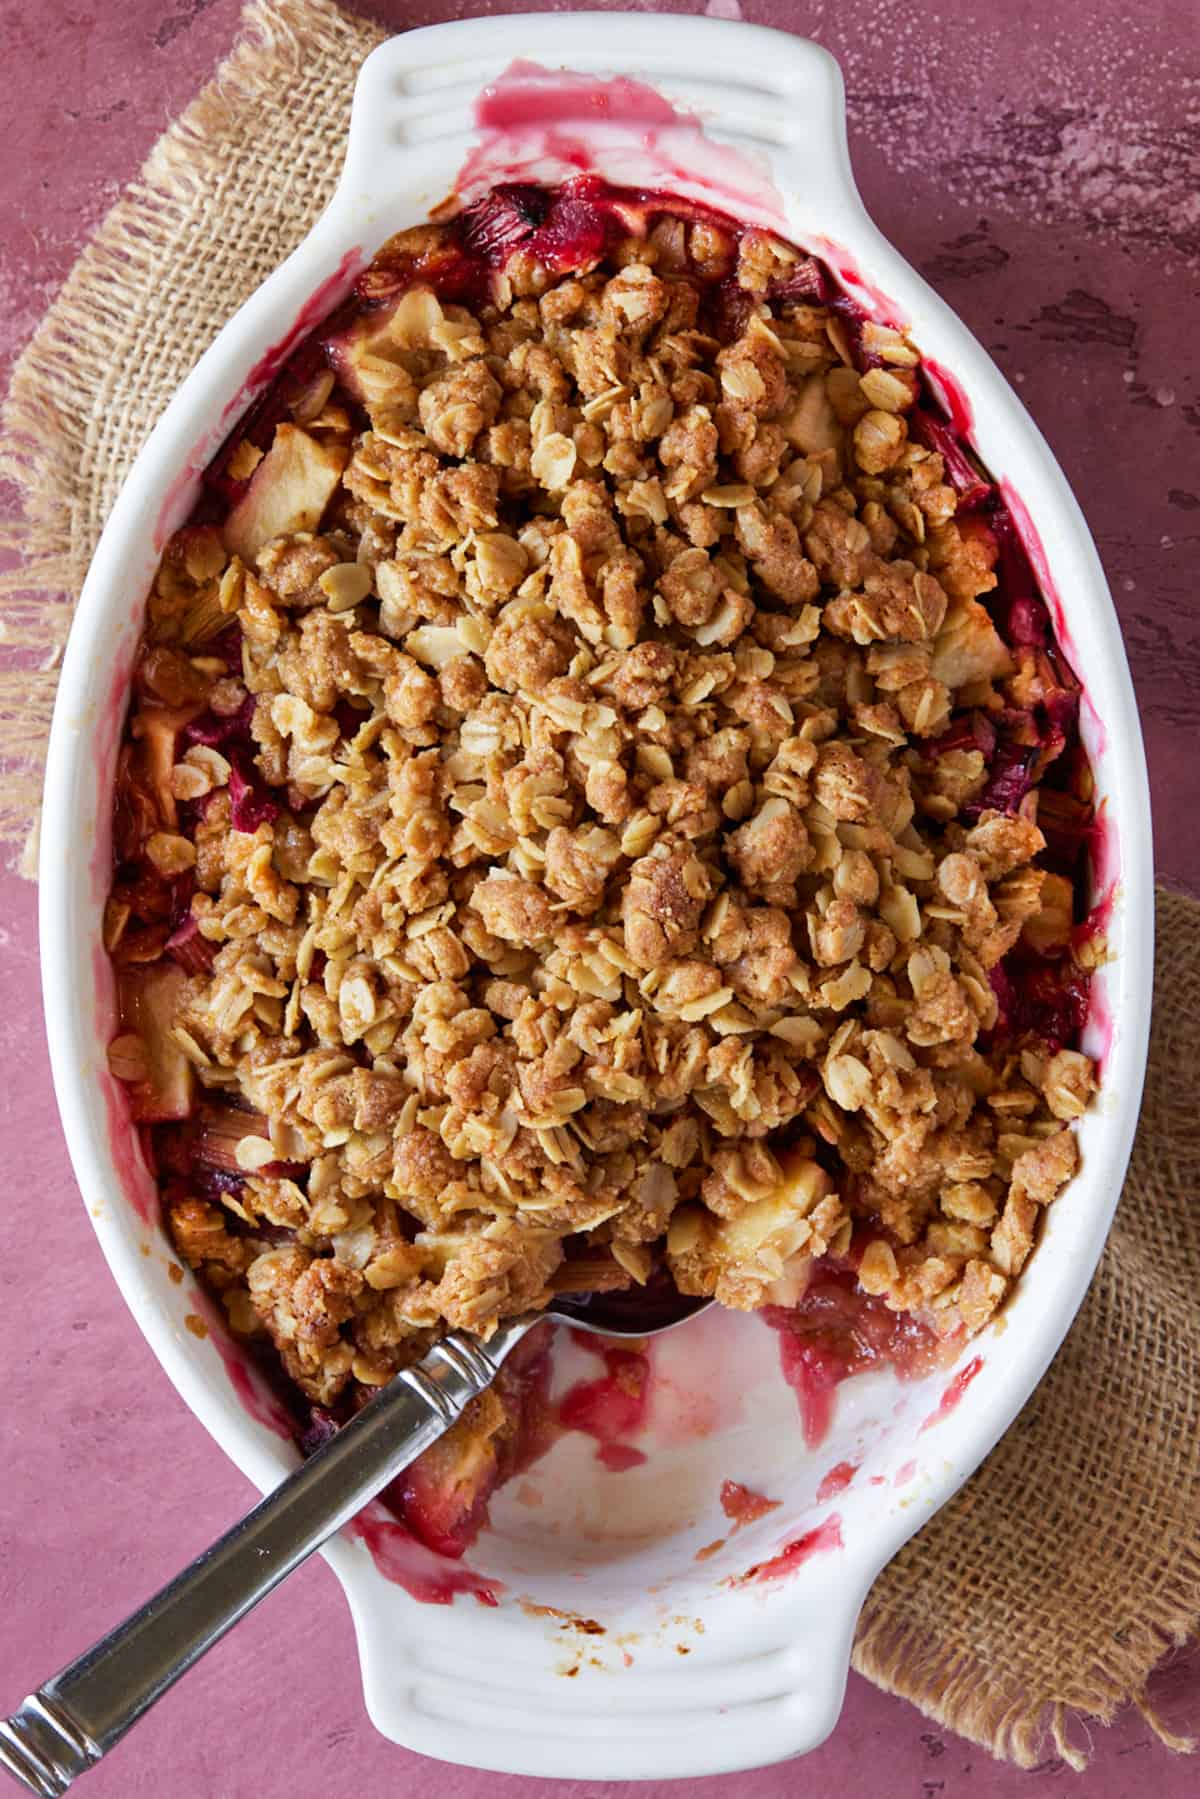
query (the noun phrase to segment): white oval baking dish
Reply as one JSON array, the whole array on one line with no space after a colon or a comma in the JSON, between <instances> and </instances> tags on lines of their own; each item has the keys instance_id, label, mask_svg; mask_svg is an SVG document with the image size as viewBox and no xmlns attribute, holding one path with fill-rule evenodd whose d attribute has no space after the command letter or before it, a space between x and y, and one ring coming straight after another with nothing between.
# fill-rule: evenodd
<instances>
[{"instance_id":1,"label":"white oval baking dish","mask_svg":"<svg viewBox=\"0 0 1200 1799\"><path fill-rule=\"evenodd\" d=\"M829 258L867 305L877 293L966 394L980 456L1022 501L1059 603L1071 655L1088 695L1083 726L1107 820L1110 958L1095 986L1091 1047L1104 1049L1103 1093L1080 1129L1084 1169L1049 1214L1044 1240L1001 1323L963 1353L983 1360L966 1400L928 1424L950 1375L907 1384L877 1373L845 1385L828 1441L808 1453L771 1334L756 1321L722 1314L666 1340L657 1362L662 1440L645 1467L610 1474L575 1435L499 1496L470 1563L505 1584L499 1607L419 1605L378 1571L362 1542L340 1538L325 1551L354 1612L369 1714L385 1735L433 1756L516 1774L658 1779L748 1768L810 1749L832 1729L841 1702L856 1615L878 1569L972 1472L1025 1402L1058 1347L1088 1285L1116 1203L1138 1113L1151 995L1152 873L1147 782L1135 703L1112 602L1085 521L1044 441L983 349L875 229L855 190L847 156L840 72L823 49L785 34L708 19L610 14L487 18L416 31L385 43L363 66L344 173L331 205L301 246L228 324L173 400L131 472L95 554L65 658L49 754L41 862L41 937L48 1032L59 1107L79 1184L109 1263L134 1316L184 1400L239 1467L264 1491L296 1460L213 1338L201 1342L183 1326L198 1294L168 1278L169 1250L147 1206L154 1196L105 1062L112 989L100 943L115 754L144 599L164 536L188 514L203 465L288 344L336 301L381 241L443 200L479 139L472 102L516 57L600 77L635 76L699 119L572 126L600 174L720 200L731 170L740 210ZM706 1561L695 1552L729 1530L716 1496L731 1476L783 1502ZM558 137L502 143L494 130L474 178L502 164L553 177ZM737 1584L735 1576L815 1529L827 1545L835 1513L841 1540L777 1580ZM841 1462L859 1464L852 1484L833 1499L818 1499L820 1480ZM605 1634L586 1634L541 1607L598 1621Z\"/></svg>"}]
</instances>

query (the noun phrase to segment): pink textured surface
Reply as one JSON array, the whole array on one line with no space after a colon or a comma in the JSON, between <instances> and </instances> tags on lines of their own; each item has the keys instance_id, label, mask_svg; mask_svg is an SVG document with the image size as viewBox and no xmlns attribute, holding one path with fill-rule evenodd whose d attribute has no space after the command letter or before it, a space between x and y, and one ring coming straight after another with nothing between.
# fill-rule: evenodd
<instances>
[{"instance_id":1,"label":"pink textured surface","mask_svg":"<svg viewBox=\"0 0 1200 1799\"><path fill-rule=\"evenodd\" d=\"M1130 644L1150 755L1161 874L1200 892L1193 769L1200 648L1192 569L1200 510L1195 458L1200 409L1194 354L1200 216L1183 107L1198 78L1194 0L1161 0L1141 11L1114 0L1079 0L1066 18L1052 0L1006 0L1004 7L931 9L886 0L715 0L668 8L784 25L817 37L840 56L847 76L856 167L867 202L893 241L934 281L1015 379L1073 482L1098 538ZM0 1710L6 1708L173 1572L251 1501L251 1492L175 1397L124 1311L79 1206L53 1105L40 1018L33 891L11 876L0 878L0 1050L6 1071L0 1101L8 1202L0 1211L0 1450L4 1468L0 1541ZM659 1790L697 1799L910 1795L917 1799L1010 1799L1019 1794L1117 1799L1152 1786L1159 1799L1195 1794L1198 1765L1169 1758L1134 1711L1096 1739L1094 1763L1080 1782L1054 1760L1029 1775L1005 1768L854 1677L834 1739L799 1767L660 1788L498 1779L435 1766L379 1740L363 1717L349 1616L331 1574L316 1562L234 1633L88 1781L96 1799L291 1799L385 1791L396 1799L507 1799L542 1791L576 1799ZM0 183L0 364L21 345L90 231L166 121L198 87L234 35L238 0L127 0L92 9L57 0L0 0L8 99ZM1200 1653L1194 1645L1156 1675L1150 1696L1176 1731L1200 1724ZM383 0L367 9L401 27L459 15L473 7Z\"/></svg>"}]
</instances>

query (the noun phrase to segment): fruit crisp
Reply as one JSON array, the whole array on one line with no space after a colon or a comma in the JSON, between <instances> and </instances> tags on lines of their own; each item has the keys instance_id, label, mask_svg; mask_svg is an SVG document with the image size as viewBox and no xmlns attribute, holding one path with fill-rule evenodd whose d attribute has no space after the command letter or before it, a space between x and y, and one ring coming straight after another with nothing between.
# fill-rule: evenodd
<instances>
[{"instance_id":1,"label":"fruit crisp","mask_svg":"<svg viewBox=\"0 0 1200 1799\"><path fill-rule=\"evenodd\" d=\"M1079 696L1002 498L951 427L918 350L901 331L866 319L821 264L776 239L682 202L582 183L498 189L467 212L395 237L251 412L209 470L199 511L169 542L153 587L119 767L107 945L119 972L123 1028L110 1053L145 1132L177 1251L221 1297L235 1334L271 1346L304 1400L338 1418L453 1326L481 1333L558 1293L633 1287L668 1273L680 1291L744 1309L801 1305L813 1270L840 1269L873 1308L958 1343L1003 1303L1078 1155L1073 1128L1096 1084L1079 1042L1095 945L1081 927L1092 783L1075 727Z\"/></svg>"}]
</instances>

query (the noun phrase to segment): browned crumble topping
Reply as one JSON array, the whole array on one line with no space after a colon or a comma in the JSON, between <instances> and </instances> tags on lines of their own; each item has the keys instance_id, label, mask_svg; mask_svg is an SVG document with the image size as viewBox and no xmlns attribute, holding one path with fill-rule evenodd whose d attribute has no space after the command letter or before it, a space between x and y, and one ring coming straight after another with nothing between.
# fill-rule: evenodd
<instances>
[{"instance_id":1,"label":"browned crumble topping","mask_svg":"<svg viewBox=\"0 0 1200 1799\"><path fill-rule=\"evenodd\" d=\"M607 1285L644 1282L662 1249L679 1290L749 1309L796 1294L810 1257L847 1252L856 1222L870 1228L860 1284L948 1333L984 1325L1031 1252L1039 1216L1077 1166L1072 1127L1096 1084L1081 1052L985 1046L997 1009L987 972L1019 940L1062 943L1071 926L1070 884L1041 870L1036 788L1015 815L960 816L986 781L981 753L933 747L955 710L1009 703L1024 676L979 599L993 587L994 544L957 507L940 458L909 434L919 358L900 334L872 326L879 366L855 372L836 315L816 303L767 303L766 286L795 253L751 231L735 246L714 227L666 217L600 265L558 280L514 257L496 303L473 314L417 286L307 392L264 453L243 442L228 472L249 485L224 526L187 526L169 544L153 593L128 753L161 805L139 842L154 871L192 878L201 956L166 1027L237 1178L215 1198L169 1188L169 1223L180 1254L222 1293L235 1330L269 1335L294 1382L317 1404L384 1381L449 1325L481 1331L572 1286L577 1255ZM750 311L725 345L701 330L697 272L735 257ZM178 728L201 712L234 720L252 695L252 764L226 742L183 744ZM166 930L132 932L119 893L109 906L108 943L128 969L159 957ZM278 814L235 830L231 782L273 787ZM133 1082L146 1076L146 1033L133 1028L113 1045L113 1069ZM241 627L240 671L210 647L233 620Z\"/></svg>"}]
</instances>

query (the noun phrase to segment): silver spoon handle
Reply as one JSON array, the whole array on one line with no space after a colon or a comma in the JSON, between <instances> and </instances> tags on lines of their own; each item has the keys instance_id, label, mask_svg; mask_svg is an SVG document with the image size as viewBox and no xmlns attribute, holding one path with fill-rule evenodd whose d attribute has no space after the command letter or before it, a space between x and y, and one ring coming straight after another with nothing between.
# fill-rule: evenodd
<instances>
[{"instance_id":1,"label":"silver spoon handle","mask_svg":"<svg viewBox=\"0 0 1200 1799\"><path fill-rule=\"evenodd\" d=\"M123 1623L41 1687L8 1719L0 1721L0 1766L40 1799L58 1799L79 1775L95 1764L210 1647L459 1418L469 1401L490 1386L504 1358L537 1319L529 1315L503 1323L486 1346L458 1331L439 1342L419 1365L399 1373L348 1423L225 1535Z\"/></svg>"}]
</instances>

